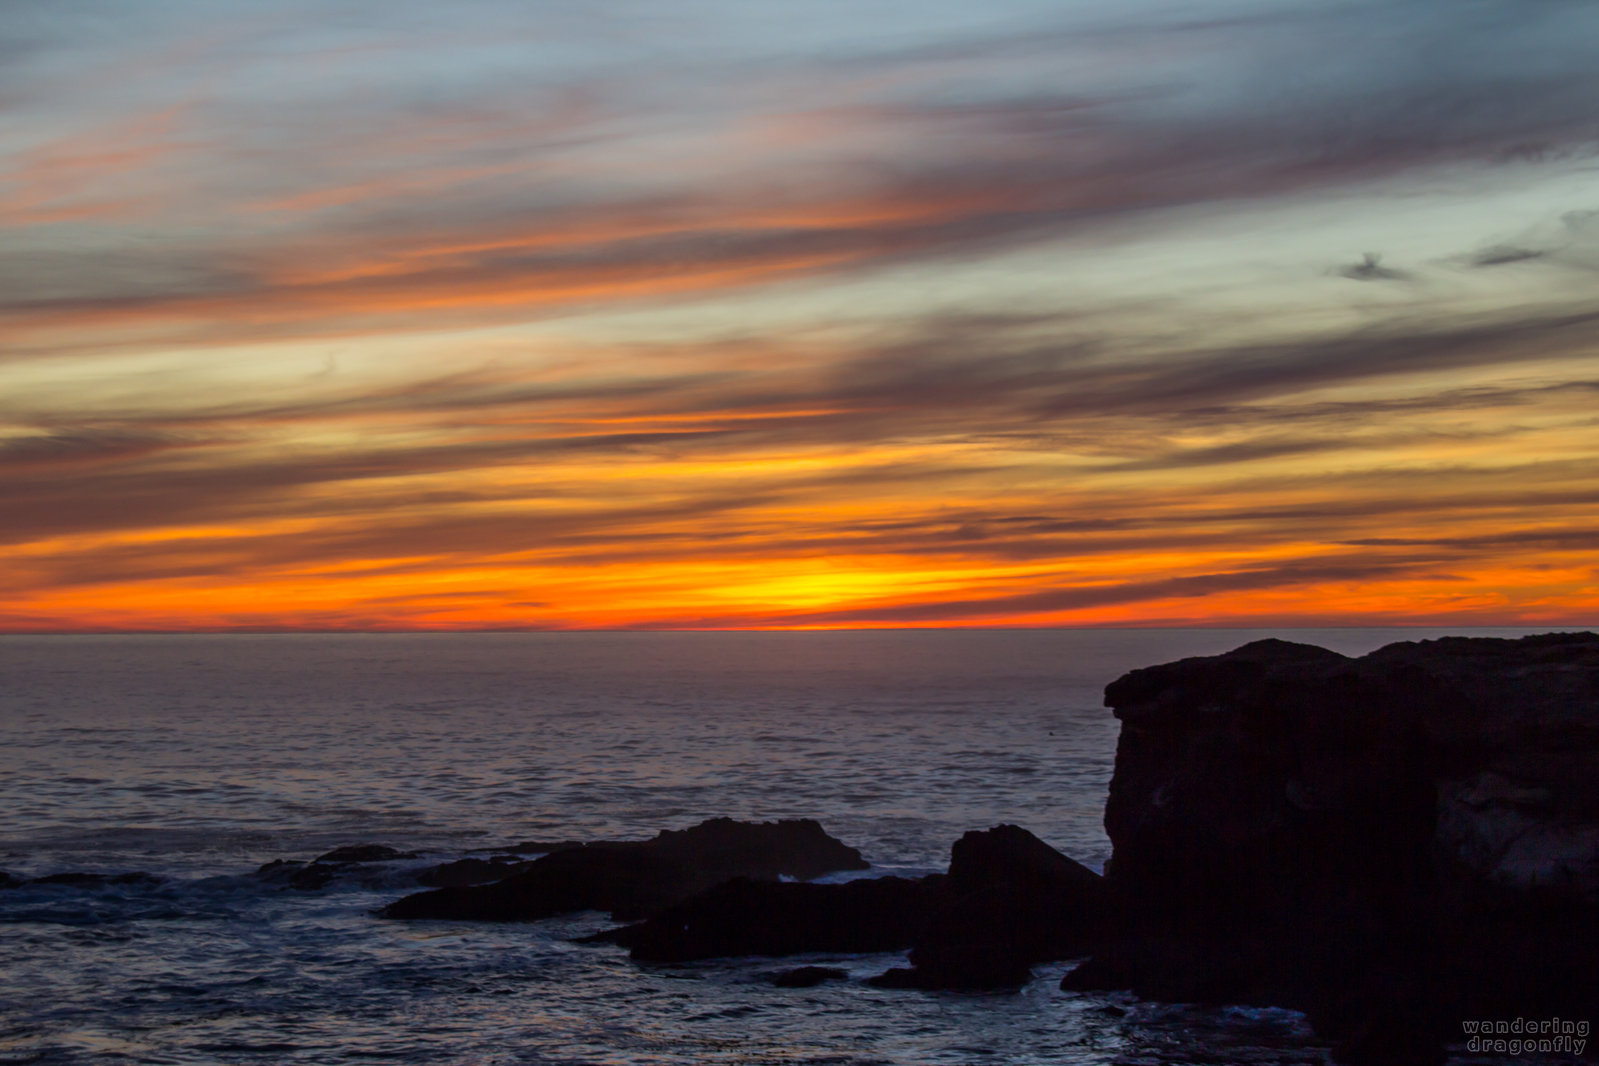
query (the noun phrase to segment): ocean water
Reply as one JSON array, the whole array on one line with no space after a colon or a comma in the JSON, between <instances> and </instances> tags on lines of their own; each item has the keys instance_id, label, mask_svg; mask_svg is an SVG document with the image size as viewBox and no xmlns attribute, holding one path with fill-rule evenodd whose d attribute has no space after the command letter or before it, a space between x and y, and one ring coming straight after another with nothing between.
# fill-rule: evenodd
<instances>
[{"instance_id":1,"label":"ocean water","mask_svg":"<svg viewBox=\"0 0 1599 1066\"><path fill-rule=\"evenodd\" d=\"M570 942L609 923L596 913L525 925L381 922L370 911L415 888L411 871L467 852L530 839L637 839L720 815L759 820L808 816L865 854L877 874L940 871L961 832L1012 821L1095 868L1110 855L1100 822L1118 726L1101 704L1102 687L1128 669L1280 635L1353 654L1446 631L1341 629L1312 631L1162 630L8 637L0 645L0 870L27 879L62 873L149 874L123 883L31 884L0 890L0 1063L876 1064L1322 1063L1327 1059L1295 1013L1269 1010L1205 1010L1059 992L1064 963L1043 968L1021 993L974 995L876 990L854 982L790 991L766 983L772 969L824 961L864 978L899 962L897 955L726 960L686 966L637 966L618 949ZM422 853L317 891L290 890L252 875L261 863L373 842Z\"/></svg>"}]
</instances>

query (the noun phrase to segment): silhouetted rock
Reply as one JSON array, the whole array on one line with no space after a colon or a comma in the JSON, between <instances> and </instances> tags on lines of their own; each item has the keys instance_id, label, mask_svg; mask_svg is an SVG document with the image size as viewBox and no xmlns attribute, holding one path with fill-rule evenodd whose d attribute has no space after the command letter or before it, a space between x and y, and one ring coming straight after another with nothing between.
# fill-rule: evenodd
<instances>
[{"instance_id":1,"label":"silhouetted rock","mask_svg":"<svg viewBox=\"0 0 1599 1066\"><path fill-rule=\"evenodd\" d=\"M308 863L296 860L275 860L258 867L254 875L259 879L289 888L305 891L313 891L325 887L336 879L341 872L352 869L346 866L323 863Z\"/></svg>"},{"instance_id":2,"label":"silhouetted rock","mask_svg":"<svg viewBox=\"0 0 1599 1066\"><path fill-rule=\"evenodd\" d=\"M913 879L889 877L820 885L737 879L719 884L638 924L598 934L588 941L620 943L639 961L679 962L722 956L778 956L815 953L866 953L909 949L913 970L893 971L871 982L889 987L988 988L1020 985L1036 962L1083 953L1097 926L1101 878L1018 827L1007 825L964 835L953 848L950 874Z\"/></svg>"},{"instance_id":3,"label":"silhouetted rock","mask_svg":"<svg viewBox=\"0 0 1599 1066\"><path fill-rule=\"evenodd\" d=\"M968 832L952 848L947 891L915 940L909 957L911 970L896 969L871 980L879 986L948 989L981 989L1015 987L1027 982L1035 963L1085 954L1093 945L1101 921L1103 885L1099 875L1045 844L1030 832L1013 825L1000 825L989 830Z\"/></svg>"},{"instance_id":4,"label":"silhouetted rock","mask_svg":"<svg viewBox=\"0 0 1599 1066\"><path fill-rule=\"evenodd\" d=\"M25 879L19 878L5 871L0 871L0 890L16 887L24 883Z\"/></svg>"},{"instance_id":5,"label":"silhouetted rock","mask_svg":"<svg viewBox=\"0 0 1599 1066\"><path fill-rule=\"evenodd\" d=\"M835 884L764 881L739 878L721 883L638 924L601 933L589 941L616 943L628 948L635 960L677 962L725 956L781 956L818 953L860 953L901 950L912 944L935 908L946 901L942 875L913 880L895 877L864 879Z\"/></svg>"},{"instance_id":6,"label":"silhouetted rock","mask_svg":"<svg viewBox=\"0 0 1599 1066\"><path fill-rule=\"evenodd\" d=\"M336 883L379 887L390 878L383 863L416 857L416 852L401 852L377 844L336 849L308 863L297 860L276 860L260 866L253 874L259 879L301 891L315 891Z\"/></svg>"},{"instance_id":7,"label":"silhouetted rock","mask_svg":"<svg viewBox=\"0 0 1599 1066\"><path fill-rule=\"evenodd\" d=\"M403 852L388 846L372 844L341 847L317 857L312 862L321 864L358 863L380 862L416 858L417 852Z\"/></svg>"},{"instance_id":8,"label":"silhouetted rock","mask_svg":"<svg viewBox=\"0 0 1599 1066\"><path fill-rule=\"evenodd\" d=\"M580 841L566 840L562 841L524 841L513 844L487 848L471 849L476 853L505 853L519 855L544 854L586 846L584 842Z\"/></svg>"},{"instance_id":9,"label":"silhouetted rock","mask_svg":"<svg viewBox=\"0 0 1599 1066\"><path fill-rule=\"evenodd\" d=\"M115 874L80 872L64 872L32 879L28 884L85 887L97 887L109 885L120 886L140 885L145 886L160 884L163 879L142 871Z\"/></svg>"},{"instance_id":10,"label":"silhouetted rock","mask_svg":"<svg viewBox=\"0 0 1599 1066\"><path fill-rule=\"evenodd\" d=\"M513 856L504 856L489 860L467 858L427 868L417 873L416 880L423 885L439 887L468 886L495 882L526 869L530 862Z\"/></svg>"},{"instance_id":11,"label":"silhouetted rock","mask_svg":"<svg viewBox=\"0 0 1599 1066\"><path fill-rule=\"evenodd\" d=\"M774 973L770 979L774 987L787 988L810 988L831 980L847 980L849 975L846 971L834 967L812 966L805 966Z\"/></svg>"},{"instance_id":12,"label":"silhouetted rock","mask_svg":"<svg viewBox=\"0 0 1599 1066\"><path fill-rule=\"evenodd\" d=\"M529 921L578 910L607 910L621 921L646 917L730 878L812 878L829 872L867 868L859 853L826 834L813 819L754 824L720 818L680 831L665 831L645 842L599 843L553 852L530 862L519 872L491 884L442 888L405 897L383 909L381 915L388 918Z\"/></svg>"},{"instance_id":13,"label":"silhouetted rock","mask_svg":"<svg viewBox=\"0 0 1599 1066\"><path fill-rule=\"evenodd\" d=\"M1441 1062L1443 1040L1461 1040L1460 1019L1599 1015L1599 971L1591 961L1599 929L1599 635L1552 634L1515 640L1461 638L1394 644L1355 660L1309 646L1263 640L1226 654L1136 670L1107 687L1106 699L1123 723L1105 821L1114 846L1108 881L1116 907L1112 937L1062 983L1069 988L1127 988L1156 999L1274 1004L1304 1009L1346 1062Z\"/></svg>"},{"instance_id":14,"label":"silhouetted rock","mask_svg":"<svg viewBox=\"0 0 1599 1066\"><path fill-rule=\"evenodd\" d=\"M874 987L890 989L917 989L926 987L923 977L910 967L894 967L880 974L867 978L865 983Z\"/></svg>"}]
</instances>

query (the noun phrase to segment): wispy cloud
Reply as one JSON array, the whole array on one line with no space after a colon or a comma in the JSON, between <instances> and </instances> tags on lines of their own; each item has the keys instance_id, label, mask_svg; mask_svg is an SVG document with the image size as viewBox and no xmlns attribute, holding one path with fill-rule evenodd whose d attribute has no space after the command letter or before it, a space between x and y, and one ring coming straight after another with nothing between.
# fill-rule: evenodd
<instances>
[{"instance_id":1,"label":"wispy cloud","mask_svg":"<svg viewBox=\"0 0 1599 1066\"><path fill-rule=\"evenodd\" d=\"M117 11L67 3L0 19L0 147L0 349L1 626L917 625L1307 617L1295 600L1360 617L1578 618L1599 600L1582 548L1599 515L1592 479L1599 305L1580 282L1599 262L1583 176L1599 144L1599 13L1588 3L1255 3L921 6L788 7L468 2L464 15L415 3L247 6L164 0Z\"/></svg>"},{"instance_id":2,"label":"wispy cloud","mask_svg":"<svg viewBox=\"0 0 1599 1066\"><path fill-rule=\"evenodd\" d=\"M310 61L271 49L242 50L238 89L97 125L25 149L9 200L12 216L37 221L131 210L122 191L142 188L132 170L171 155L180 119L197 146L183 163L189 191L166 197L163 240L144 249L143 266L167 281L160 290L93 267L113 229L79 252L81 291L30 295L31 256L0 257L1 307L13 340L88 326L140 326L170 341L413 328L428 321L496 321L620 301L657 300L1050 240L1119 215L1302 193L1401 174L1416 167L1521 158L1529 145L1583 147L1599 143L1599 88L1591 10L1575 4L1479 5L1466 12L1418 2L1384 8L1302 7L1242 20L1065 24L1044 34L979 38L952 55L873 50L874 78L829 76L845 59L821 55L758 66L721 63L705 74L741 87L724 94L678 65L629 71L598 58L564 82L532 81L507 64L438 69L439 100L419 101L416 86L373 73L370 91L309 107L303 98L276 99L249 81L252 70ZM1362 280L1399 276L1375 260L1346 272ZM268 209L240 233L222 220ZM484 39L457 42L463 64Z\"/></svg>"}]
</instances>

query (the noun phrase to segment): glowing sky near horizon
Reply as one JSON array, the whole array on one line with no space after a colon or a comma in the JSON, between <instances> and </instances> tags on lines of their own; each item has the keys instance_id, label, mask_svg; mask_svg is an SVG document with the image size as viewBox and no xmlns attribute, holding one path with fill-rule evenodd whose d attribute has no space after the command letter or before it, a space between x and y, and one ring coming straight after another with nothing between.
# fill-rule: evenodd
<instances>
[{"instance_id":1,"label":"glowing sky near horizon","mask_svg":"<svg viewBox=\"0 0 1599 1066\"><path fill-rule=\"evenodd\" d=\"M1206 624L1593 624L1599 607L1599 6L1575 0L1149 0L1029 2L662 0L335 0L0 0L0 630Z\"/></svg>"}]
</instances>

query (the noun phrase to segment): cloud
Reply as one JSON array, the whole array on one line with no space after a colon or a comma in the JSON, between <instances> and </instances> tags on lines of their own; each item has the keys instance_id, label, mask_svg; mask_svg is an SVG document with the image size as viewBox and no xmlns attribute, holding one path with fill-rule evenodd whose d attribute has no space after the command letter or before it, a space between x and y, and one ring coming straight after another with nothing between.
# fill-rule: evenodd
<instances>
[{"instance_id":1,"label":"cloud","mask_svg":"<svg viewBox=\"0 0 1599 1066\"><path fill-rule=\"evenodd\" d=\"M1584 380L1454 388L1420 385L1364 400L1320 400L1316 390L1372 385L1417 374L1518 366L1530 356L1581 358L1599 330L1599 313L1517 321L1387 330L1300 343L1165 353L1123 352L1109 338L1077 339L1070 317L1052 324L1033 316L932 319L900 340L857 351L779 353L761 338L705 354L697 365L672 346L636 349L631 376L531 376L513 365L478 367L387 386L312 392L297 400L229 398L157 413L107 407L92 421L35 409L11 415L37 428L0 442L0 491L17 506L1 526L13 541L69 532L338 511L348 504L324 489L399 486L355 505L380 513L411 495L443 507L427 479L598 460L664 464L766 457L806 449L911 447L923 453L914 468L863 454L860 471L833 475L901 481L928 475L955 484L1046 449L1073 455L1071 476L1107 483L1129 473L1208 469L1233 474L1259 461L1363 450L1378 459L1449 440L1504 439L1518 430L1491 415L1496 410L1580 409L1599 383ZM301 434L345 437L342 445L281 446ZM514 499L530 490L519 482L495 497L475 488L462 499ZM1226 437L1209 443L1183 443L1196 429ZM1469 414L1470 423L1434 425L1424 419ZM67 482L53 471L68 461L82 468Z\"/></svg>"},{"instance_id":2,"label":"cloud","mask_svg":"<svg viewBox=\"0 0 1599 1066\"><path fill-rule=\"evenodd\" d=\"M265 14L183 0L106 13L70 1L0 22L0 101L12 107L0 211L18 225L0 256L1 492L12 618L86 617L84 603L152 619L215 594L218 618L298 617L387 624L528 603L571 621L585 595L630 625L732 619L840 625L1135 615L1147 604L1224 604L1317 588L1519 589L1573 605L1585 595L1566 571L1592 521L1597 304L1574 288L1519 295L1518 285L1599 264L1584 213L1518 233L1484 214L1472 274L1433 272L1404 285L1330 283L1323 265L1375 244L1406 263L1431 261L1406 231L1333 235L1329 217L1374 227L1437 192L1571 176L1599 144L1599 8L1565 2L1171 8L1162 4L906 9L867 4L836 21L799 7L762 15L718 0L659 15L647 35L610 0L567 12L498 0L469 0L470 18L406 0L323 11L294 0ZM325 361L304 338L418 335L342 346L337 374L282 373ZM1408 277L1370 255L1342 277L1375 283ZM1167 270L1203 275L1178 301L1160 288ZM466 331L578 315L540 330Z\"/></svg>"},{"instance_id":3,"label":"cloud","mask_svg":"<svg viewBox=\"0 0 1599 1066\"><path fill-rule=\"evenodd\" d=\"M1494 267L1540 259L1547 255L1547 251L1510 245L1494 245L1481 250L1469 258L1470 265L1477 267Z\"/></svg>"},{"instance_id":4,"label":"cloud","mask_svg":"<svg viewBox=\"0 0 1599 1066\"><path fill-rule=\"evenodd\" d=\"M1278 565L1160 579L1063 588L1048 588L985 598L894 605L824 613L829 622L909 622L939 619L1001 618L1173 598L1203 597L1227 593L1332 582L1355 582L1390 576L1411 569L1411 563L1353 557L1343 560L1307 559Z\"/></svg>"},{"instance_id":5,"label":"cloud","mask_svg":"<svg viewBox=\"0 0 1599 1066\"><path fill-rule=\"evenodd\" d=\"M736 61L716 77L748 79L748 91L730 99L675 66L660 80L604 60L569 72L567 83L531 84L508 63L453 77L445 100L423 106L391 79L379 79L358 110L346 95L321 108L299 98L278 100L249 81L205 112L154 108L150 120L191 126L189 172L206 175L199 194L171 204L200 225L163 220L168 237L141 252L160 288L95 267L118 231L50 253L77 258L79 291L35 295L29 258L0 258L0 310L17 345L91 326L141 327L168 341L313 335L515 320L617 301L660 300L941 257L982 256L997 247L1056 239L1121 215L1338 188L1435 164L1493 163L1519 144L1599 144L1599 25L1583 5L1484 3L1465 11L1417 1L1384 7L1309 6L1271 17L1044 28L965 45L940 60L923 46L870 50L882 76L836 88L836 65L858 61L846 54ZM40 148L36 156L72 166L70 178L47 183L54 198L84 182L125 187L128 152L155 152L171 134L132 123L121 132L75 134L76 149ZM810 115L814 134L799 148L752 148L747 130ZM241 230L228 221L267 203L275 220ZM1363 281L1396 276L1373 261L1345 272ZM115 200L71 194L62 204L109 208ZM492 35L451 42L465 60ZM393 20L401 39L417 27L403 10ZM293 189L267 190L275 175L293 175ZM496 102L504 98L529 103L533 118Z\"/></svg>"},{"instance_id":6,"label":"cloud","mask_svg":"<svg viewBox=\"0 0 1599 1066\"><path fill-rule=\"evenodd\" d=\"M44 467L53 468L115 462L146 456L185 444L181 439L167 434L86 428L77 430L0 437L0 471Z\"/></svg>"},{"instance_id":7,"label":"cloud","mask_svg":"<svg viewBox=\"0 0 1599 1066\"><path fill-rule=\"evenodd\" d=\"M1379 254L1366 253L1360 263L1342 267L1339 273L1344 277L1354 280L1362 281L1405 280L1409 275L1405 272L1381 266Z\"/></svg>"}]
</instances>

